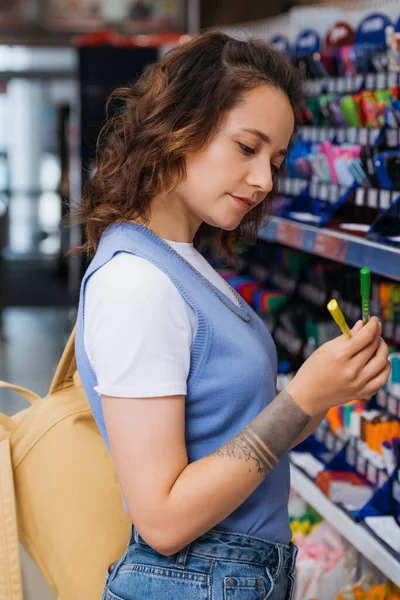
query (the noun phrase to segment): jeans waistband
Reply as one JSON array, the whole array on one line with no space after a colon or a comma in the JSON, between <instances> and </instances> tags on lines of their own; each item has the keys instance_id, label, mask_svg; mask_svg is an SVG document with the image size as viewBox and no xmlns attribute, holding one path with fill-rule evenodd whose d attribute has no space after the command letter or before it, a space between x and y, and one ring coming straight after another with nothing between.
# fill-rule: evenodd
<instances>
[{"instance_id":1,"label":"jeans waistband","mask_svg":"<svg viewBox=\"0 0 400 600\"><path fill-rule=\"evenodd\" d=\"M265 540L247 535L222 531L216 529L212 529L189 544L177 554L177 561L185 564L187 556L191 554L213 559L238 561L259 564L267 566L274 563L282 568L286 566L290 568L294 565L297 553L297 547L292 543L285 545ZM131 539L137 543L148 545L132 525L133 535Z\"/></svg>"}]
</instances>

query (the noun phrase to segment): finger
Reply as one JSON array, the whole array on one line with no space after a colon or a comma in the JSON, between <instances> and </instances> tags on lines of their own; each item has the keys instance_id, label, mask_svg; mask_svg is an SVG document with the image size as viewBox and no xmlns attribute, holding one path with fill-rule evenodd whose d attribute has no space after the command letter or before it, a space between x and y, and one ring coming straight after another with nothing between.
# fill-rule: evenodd
<instances>
[{"instance_id":1,"label":"finger","mask_svg":"<svg viewBox=\"0 0 400 600\"><path fill-rule=\"evenodd\" d=\"M377 352L381 345L383 344L387 347L385 343L381 337L377 336L372 342L356 355L353 359L358 367L359 369L363 369L367 364L374 356Z\"/></svg>"},{"instance_id":2,"label":"finger","mask_svg":"<svg viewBox=\"0 0 400 600\"><path fill-rule=\"evenodd\" d=\"M353 336L360 332L364 326L364 324L362 320L358 320L351 330L351 332Z\"/></svg>"},{"instance_id":3,"label":"finger","mask_svg":"<svg viewBox=\"0 0 400 600\"><path fill-rule=\"evenodd\" d=\"M355 335L362 329L364 325L362 320L360 320L356 322L356 323L350 331L351 333L351 337ZM343 334L334 339L335 343L336 341L340 343L344 341L348 342L349 338L348 334Z\"/></svg>"},{"instance_id":4,"label":"finger","mask_svg":"<svg viewBox=\"0 0 400 600\"><path fill-rule=\"evenodd\" d=\"M381 331L381 326L379 321L376 317L372 317L366 325L354 336L349 340L348 347L348 351L352 357L357 354L370 344L378 337L380 337Z\"/></svg>"},{"instance_id":5,"label":"finger","mask_svg":"<svg viewBox=\"0 0 400 600\"><path fill-rule=\"evenodd\" d=\"M372 355L372 357L366 364L363 370L362 374L363 380L367 382L380 374L387 367L388 361L388 347L386 343L381 339L379 344L375 355ZM363 353L359 353L359 357L360 355Z\"/></svg>"},{"instance_id":6,"label":"finger","mask_svg":"<svg viewBox=\"0 0 400 600\"><path fill-rule=\"evenodd\" d=\"M370 397L376 394L381 387L386 384L389 378L391 369L389 362L387 366L380 374L370 381L368 383L365 387L363 391L363 396L367 396Z\"/></svg>"}]
</instances>

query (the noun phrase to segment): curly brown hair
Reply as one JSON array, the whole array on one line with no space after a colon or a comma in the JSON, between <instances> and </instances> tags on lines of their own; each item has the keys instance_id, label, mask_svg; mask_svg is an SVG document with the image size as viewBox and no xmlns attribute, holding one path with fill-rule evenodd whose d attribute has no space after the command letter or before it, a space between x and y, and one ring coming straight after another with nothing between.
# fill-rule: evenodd
<instances>
[{"instance_id":1,"label":"curly brown hair","mask_svg":"<svg viewBox=\"0 0 400 600\"><path fill-rule=\"evenodd\" d=\"M98 137L94 174L84 185L82 202L75 211L75 222L84 226L86 242L79 248L90 255L95 252L105 228L118 221L140 220L147 223L149 219L151 201L161 192L167 193L185 178L185 158L187 154L201 150L209 143L229 110L238 104L244 93L264 83L282 91L287 95L294 112L302 100L302 87L299 72L281 52L259 40L240 41L220 32L208 32L197 36L171 50L157 62L149 66L134 84L114 90L107 102L107 120ZM215 237L226 256L232 256L239 240L254 242L264 217L268 214L268 204L263 202L244 217L239 227L232 231L226 231L203 224L198 230L194 242L197 247L204 238Z\"/></svg>"}]
</instances>

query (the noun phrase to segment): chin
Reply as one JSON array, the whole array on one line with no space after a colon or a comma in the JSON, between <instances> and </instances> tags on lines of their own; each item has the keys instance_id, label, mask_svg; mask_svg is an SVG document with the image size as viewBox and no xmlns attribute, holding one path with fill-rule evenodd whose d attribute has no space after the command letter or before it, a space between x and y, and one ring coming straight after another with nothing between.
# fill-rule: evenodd
<instances>
[{"instance_id":1,"label":"chin","mask_svg":"<svg viewBox=\"0 0 400 600\"><path fill-rule=\"evenodd\" d=\"M238 219L238 216L233 216L230 218L214 219L210 219L206 221L208 225L226 231L232 231L239 227L243 219Z\"/></svg>"}]
</instances>

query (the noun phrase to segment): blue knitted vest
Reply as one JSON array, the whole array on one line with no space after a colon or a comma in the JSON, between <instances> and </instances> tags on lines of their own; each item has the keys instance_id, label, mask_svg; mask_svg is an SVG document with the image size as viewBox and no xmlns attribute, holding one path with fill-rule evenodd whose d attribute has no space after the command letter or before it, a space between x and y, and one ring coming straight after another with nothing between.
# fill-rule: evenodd
<instances>
[{"instance_id":1,"label":"blue knitted vest","mask_svg":"<svg viewBox=\"0 0 400 600\"><path fill-rule=\"evenodd\" d=\"M91 367L84 346L84 309L86 284L91 275L120 252L130 252L151 262L168 276L184 299L196 313L198 321L197 333L192 345L185 411L185 430L188 459L192 462L210 454L240 432L276 395L276 351L270 335L264 324L243 300L243 309L235 305L229 297L218 291L227 305L244 316L247 311L252 315L249 323L245 322L218 298L211 283L207 283L182 260L167 244L148 229L133 223L117 223L108 228L103 235L96 253L82 280L76 332L76 354L79 373L97 424L106 444L109 449L100 396L94 389L97 384L96 374ZM288 545L291 538L287 506L290 486L288 457L286 455L269 475L239 508L214 528L221 530L254 536ZM136 426L132 422L132 434Z\"/></svg>"}]
</instances>

